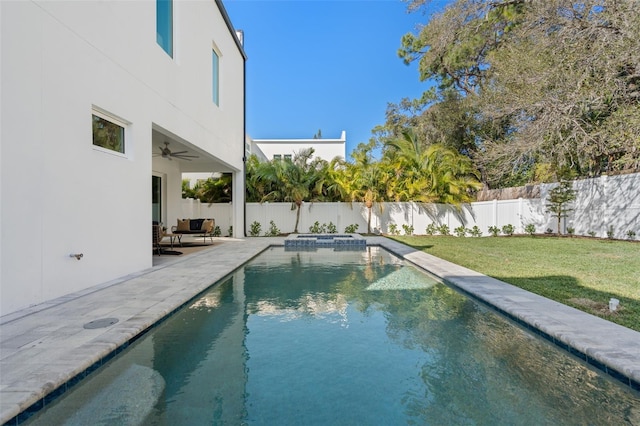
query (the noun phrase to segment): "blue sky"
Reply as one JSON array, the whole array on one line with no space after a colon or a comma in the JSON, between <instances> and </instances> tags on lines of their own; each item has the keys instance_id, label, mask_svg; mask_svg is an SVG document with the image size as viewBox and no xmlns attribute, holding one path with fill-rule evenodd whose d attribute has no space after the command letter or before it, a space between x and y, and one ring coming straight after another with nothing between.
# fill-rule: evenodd
<instances>
[{"instance_id":1,"label":"blue sky","mask_svg":"<svg viewBox=\"0 0 640 426\"><path fill-rule=\"evenodd\" d=\"M244 30L244 45L247 56L247 132L253 138L312 138L320 128L323 138L339 138L342 129L347 132L347 160L350 153L359 143L368 141L375 126L384 123L387 102L397 103L404 97L417 98L429 87L427 82L420 82L416 65L406 66L397 55L402 35L415 29L417 25L426 23L428 17L421 12L407 13L406 4L399 0L328 0L320 1L298 0L224 0L224 4L235 28Z\"/></svg>"}]
</instances>

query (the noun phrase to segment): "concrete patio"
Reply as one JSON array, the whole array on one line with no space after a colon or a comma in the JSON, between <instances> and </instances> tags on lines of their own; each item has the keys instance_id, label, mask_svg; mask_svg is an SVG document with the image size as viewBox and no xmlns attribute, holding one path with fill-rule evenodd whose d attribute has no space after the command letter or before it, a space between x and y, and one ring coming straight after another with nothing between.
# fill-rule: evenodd
<instances>
[{"instance_id":1,"label":"concrete patio","mask_svg":"<svg viewBox=\"0 0 640 426\"><path fill-rule=\"evenodd\" d=\"M94 288L0 318L0 423L14 424L20 421L24 410L38 410L72 384L107 361L130 341L164 317L182 306L197 294L227 275L271 245L284 245L284 238L261 238L238 240L219 238L211 246L174 248L183 252L183 256L154 256L154 267ZM434 257L383 237L367 237L368 244L382 246L497 309L515 321L563 347L587 362L601 369L635 390L640 392L640 333L634 331L527 292L513 286ZM88 329L84 327L88 322L113 318L118 322L99 328Z\"/></svg>"}]
</instances>

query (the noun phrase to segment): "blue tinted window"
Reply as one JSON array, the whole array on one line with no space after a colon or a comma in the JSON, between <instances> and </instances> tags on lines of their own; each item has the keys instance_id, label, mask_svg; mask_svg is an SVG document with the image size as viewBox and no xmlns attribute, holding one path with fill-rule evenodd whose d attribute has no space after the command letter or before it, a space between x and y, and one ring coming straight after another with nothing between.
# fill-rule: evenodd
<instances>
[{"instance_id":1,"label":"blue tinted window","mask_svg":"<svg viewBox=\"0 0 640 426\"><path fill-rule=\"evenodd\" d=\"M216 52L212 50L212 78L213 92L212 94L213 98L213 102L217 105L219 105L219 58Z\"/></svg>"},{"instance_id":2,"label":"blue tinted window","mask_svg":"<svg viewBox=\"0 0 640 426\"><path fill-rule=\"evenodd\" d=\"M156 0L157 30L157 43L173 58L173 15L172 4L173 0Z\"/></svg>"}]
</instances>

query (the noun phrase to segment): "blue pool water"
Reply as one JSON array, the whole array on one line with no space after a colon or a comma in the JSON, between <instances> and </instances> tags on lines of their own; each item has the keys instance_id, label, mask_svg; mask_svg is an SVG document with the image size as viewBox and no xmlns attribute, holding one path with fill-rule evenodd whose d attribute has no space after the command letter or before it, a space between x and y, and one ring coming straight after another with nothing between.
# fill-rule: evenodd
<instances>
[{"instance_id":1,"label":"blue pool water","mask_svg":"<svg viewBox=\"0 0 640 426\"><path fill-rule=\"evenodd\" d=\"M437 281L380 248L369 247L364 251L334 251L325 247L314 251L285 251L283 247L269 249L152 330L111 361L43 411L31 418L27 424L51 424L250 425L477 425L640 424L640 399L638 394L618 384L545 341L541 340L490 310Z\"/></svg>"}]
</instances>

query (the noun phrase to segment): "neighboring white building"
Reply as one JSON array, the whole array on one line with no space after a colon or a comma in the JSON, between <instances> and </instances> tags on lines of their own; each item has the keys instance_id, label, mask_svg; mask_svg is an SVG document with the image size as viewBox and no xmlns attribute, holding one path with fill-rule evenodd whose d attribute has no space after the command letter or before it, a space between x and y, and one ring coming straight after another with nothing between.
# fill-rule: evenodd
<instances>
[{"instance_id":1,"label":"neighboring white building","mask_svg":"<svg viewBox=\"0 0 640 426\"><path fill-rule=\"evenodd\" d=\"M346 132L342 131L339 139L253 139L247 138L251 141L247 145L251 152L263 160L284 159L293 155L303 149L314 148L314 158L320 158L329 161L336 157L346 158Z\"/></svg>"},{"instance_id":2,"label":"neighboring white building","mask_svg":"<svg viewBox=\"0 0 640 426\"><path fill-rule=\"evenodd\" d=\"M181 215L181 173L186 172L228 172L234 175L233 229L240 235L244 228L244 79L245 53L220 0L94 1L33 0L29 1L0 1L1 78L0 213L0 316L152 267L152 219L171 227ZM164 147L191 155L191 161L159 155ZM82 253L81 261L69 255Z\"/></svg>"}]
</instances>

